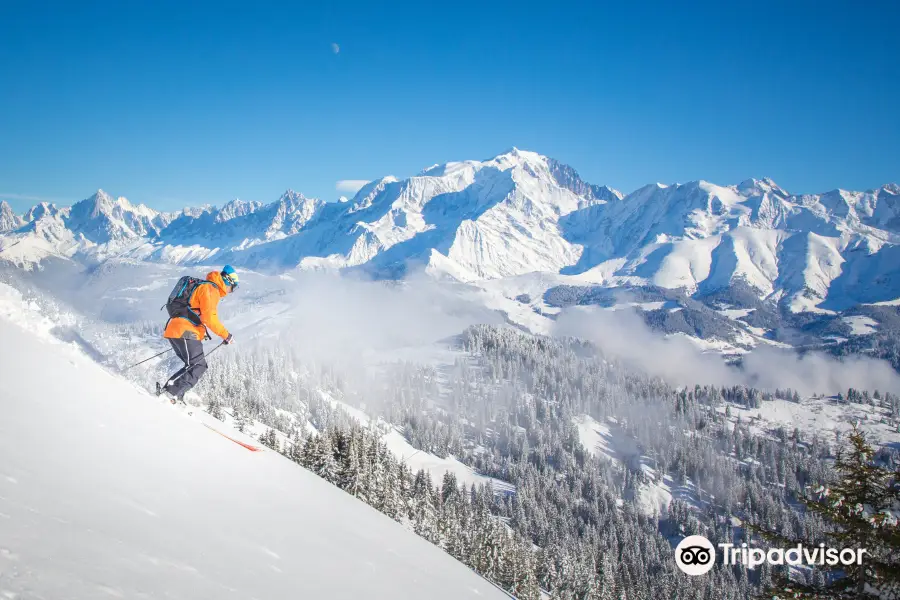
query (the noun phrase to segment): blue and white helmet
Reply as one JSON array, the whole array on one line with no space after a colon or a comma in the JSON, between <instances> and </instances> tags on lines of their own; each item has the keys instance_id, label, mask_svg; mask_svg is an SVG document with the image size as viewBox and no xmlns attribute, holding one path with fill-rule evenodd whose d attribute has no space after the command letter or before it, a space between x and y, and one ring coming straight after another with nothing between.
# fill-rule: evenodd
<instances>
[{"instance_id":1,"label":"blue and white helmet","mask_svg":"<svg viewBox=\"0 0 900 600\"><path fill-rule=\"evenodd\" d=\"M232 288L229 290L233 293L239 284L239 278L234 268L230 265L225 265L220 273L225 284Z\"/></svg>"}]
</instances>

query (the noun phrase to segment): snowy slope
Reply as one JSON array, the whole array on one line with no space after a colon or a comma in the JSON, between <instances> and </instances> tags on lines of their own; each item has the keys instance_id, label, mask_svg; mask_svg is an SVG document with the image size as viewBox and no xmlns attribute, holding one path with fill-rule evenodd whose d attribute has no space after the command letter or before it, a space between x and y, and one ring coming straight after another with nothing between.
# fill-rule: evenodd
<instances>
[{"instance_id":1,"label":"snowy slope","mask_svg":"<svg viewBox=\"0 0 900 600\"><path fill-rule=\"evenodd\" d=\"M812 396L803 398L797 403L779 398L762 402L759 408L748 408L739 404L727 403L733 419L741 419L759 433L770 433L782 426L789 432L796 428L802 433L809 436L816 435L823 439L834 439L848 435L854 425L864 432L868 440L876 445L893 446L900 444L900 431L890 425L888 412L885 408L864 403L850 402L840 402L834 397ZM716 409L722 413L726 412L725 405Z\"/></svg>"},{"instance_id":2,"label":"snowy slope","mask_svg":"<svg viewBox=\"0 0 900 600\"><path fill-rule=\"evenodd\" d=\"M99 367L72 348L35 335L0 317L0 380L3 384L0 409L0 591L3 598L352 598L504 598L503 594L438 549L367 506L273 452L251 453ZM201 420L215 426L217 422L202 415Z\"/></svg>"},{"instance_id":3,"label":"snowy slope","mask_svg":"<svg viewBox=\"0 0 900 600\"><path fill-rule=\"evenodd\" d=\"M629 498L644 514L659 518L665 518L673 497L692 502L691 485L676 486L670 477L666 476L660 479L649 463L649 459L641 453L636 441L625 434L613 418L601 423L587 415L581 415L572 419L578 433L579 440L588 452L595 456L626 466L629 470L642 472L646 480L637 486L633 498Z\"/></svg>"}]
</instances>

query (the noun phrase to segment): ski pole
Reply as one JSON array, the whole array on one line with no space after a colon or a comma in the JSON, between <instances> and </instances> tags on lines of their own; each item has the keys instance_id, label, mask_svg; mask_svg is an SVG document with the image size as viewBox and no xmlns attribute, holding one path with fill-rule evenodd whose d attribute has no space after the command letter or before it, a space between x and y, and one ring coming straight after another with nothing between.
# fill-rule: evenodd
<instances>
[{"instance_id":1,"label":"ski pole","mask_svg":"<svg viewBox=\"0 0 900 600\"><path fill-rule=\"evenodd\" d=\"M211 350L210 351L210 352L206 354L207 358L209 356L225 344L225 342L223 341Z\"/></svg>"},{"instance_id":2,"label":"ski pole","mask_svg":"<svg viewBox=\"0 0 900 600\"><path fill-rule=\"evenodd\" d=\"M128 367L124 370L128 370L139 365L144 363L170 351L172 351L172 347L168 349L163 351L159 353Z\"/></svg>"},{"instance_id":3,"label":"ski pole","mask_svg":"<svg viewBox=\"0 0 900 600\"><path fill-rule=\"evenodd\" d=\"M161 352L126 368L125 370L128 370L136 366L137 366L173 350L172 348L167 349ZM222 346L225 345L223 341L209 352L206 356L210 355Z\"/></svg>"},{"instance_id":4,"label":"ski pole","mask_svg":"<svg viewBox=\"0 0 900 600\"><path fill-rule=\"evenodd\" d=\"M206 353L204 358L209 356L218 349L222 346L225 345L225 342L223 341L211 350L210 351L209 353ZM166 383L162 385L162 387L166 387L172 380L171 376L170 379L165 382ZM155 356L158 356L166 352L168 352L168 350L161 353ZM153 358L155 357L151 357L149 358ZM157 385L159 386L158 382Z\"/></svg>"}]
</instances>

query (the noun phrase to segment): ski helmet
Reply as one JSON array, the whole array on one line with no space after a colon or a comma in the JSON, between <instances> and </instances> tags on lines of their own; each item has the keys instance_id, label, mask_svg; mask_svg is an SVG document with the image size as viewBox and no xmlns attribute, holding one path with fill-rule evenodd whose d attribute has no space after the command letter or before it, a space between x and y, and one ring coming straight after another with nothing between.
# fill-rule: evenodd
<instances>
[{"instance_id":1,"label":"ski helmet","mask_svg":"<svg viewBox=\"0 0 900 600\"><path fill-rule=\"evenodd\" d=\"M223 279L224 283L230 287L230 291L233 293L238 286L239 282L239 278L234 268L230 265L225 265L220 273Z\"/></svg>"}]
</instances>

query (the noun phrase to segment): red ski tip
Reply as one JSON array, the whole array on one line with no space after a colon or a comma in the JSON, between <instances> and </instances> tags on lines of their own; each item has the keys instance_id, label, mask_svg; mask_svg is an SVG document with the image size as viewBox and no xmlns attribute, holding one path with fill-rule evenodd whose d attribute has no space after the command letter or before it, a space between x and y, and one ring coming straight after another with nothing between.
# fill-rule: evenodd
<instances>
[{"instance_id":1,"label":"red ski tip","mask_svg":"<svg viewBox=\"0 0 900 600\"><path fill-rule=\"evenodd\" d=\"M219 431L205 423L202 424L212 431L241 446L253 452L258 452L263 450L258 447L242 442L223 433Z\"/></svg>"}]
</instances>

